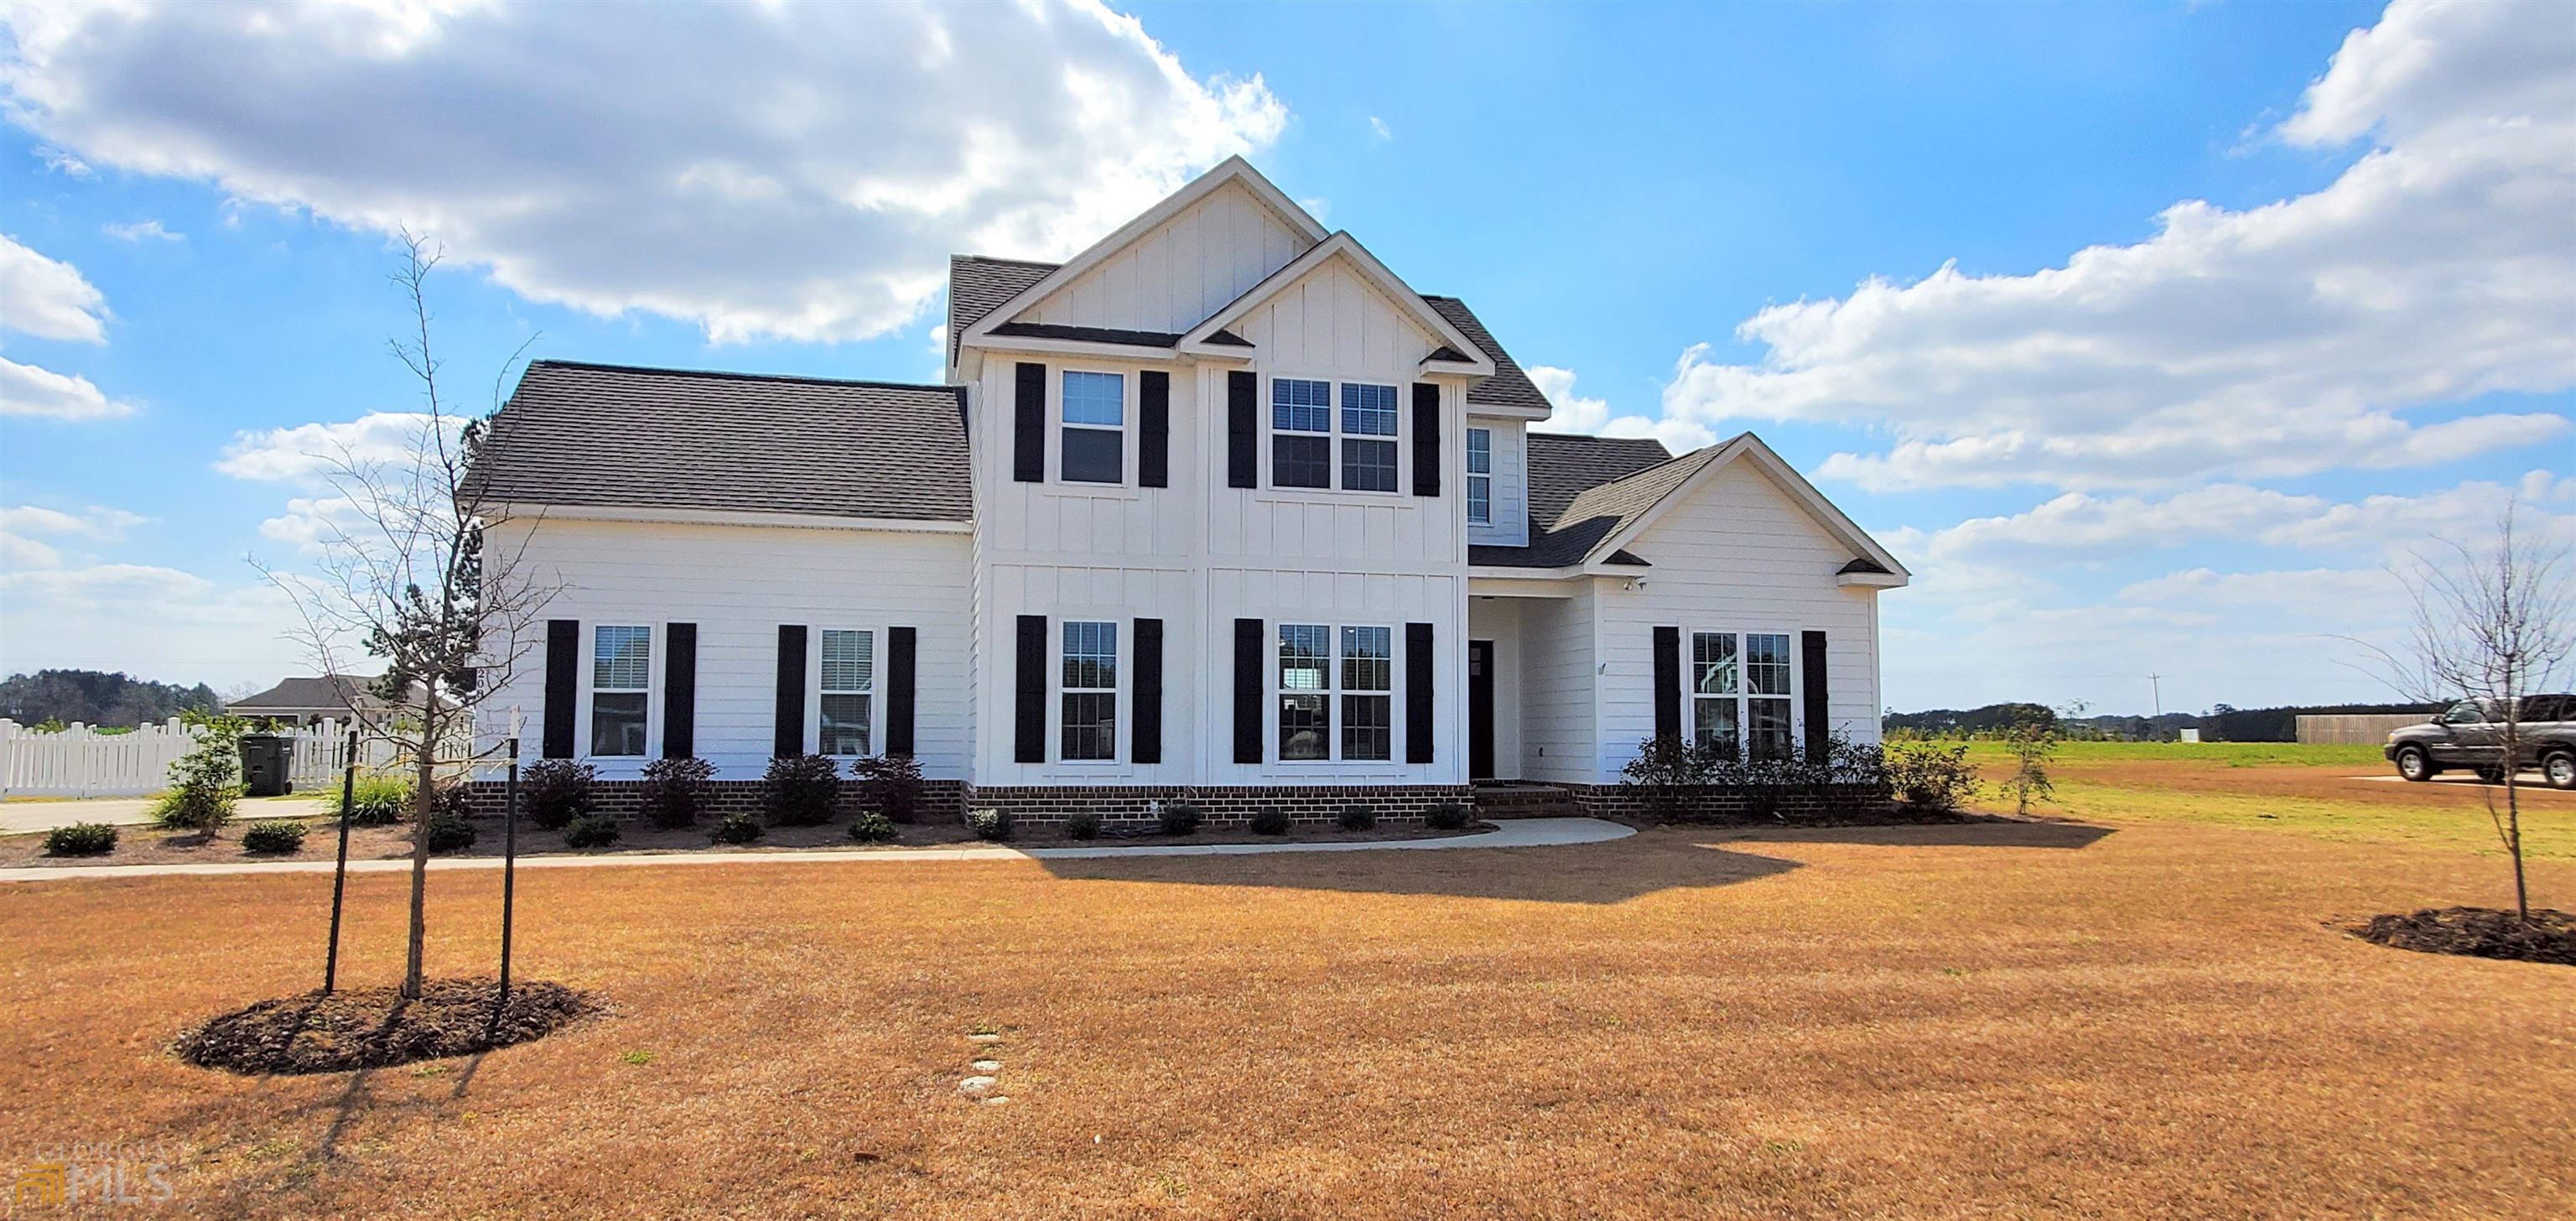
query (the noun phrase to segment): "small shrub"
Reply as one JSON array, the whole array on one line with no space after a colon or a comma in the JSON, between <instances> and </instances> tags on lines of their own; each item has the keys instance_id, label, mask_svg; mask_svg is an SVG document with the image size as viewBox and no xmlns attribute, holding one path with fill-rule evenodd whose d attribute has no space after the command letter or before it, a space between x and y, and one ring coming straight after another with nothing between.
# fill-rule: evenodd
<instances>
[{"instance_id":1,"label":"small shrub","mask_svg":"<svg viewBox=\"0 0 2576 1221\"><path fill-rule=\"evenodd\" d=\"M596 769L590 765L562 759L546 759L531 765L522 772L522 797L529 820L541 828L559 830L593 811L596 805Z\"/></svg>"},{"instance_id":2,"label":"small shrub","mask_svg":"<svg viewBox=\"0 0 2576 1221\"><path fill-rule=\"evenodd\" d=\"M254 823L244 831L241 842L245 852L268 854L282 854L300 851L308 829L303 823L289 820L265 820Z\"/></svg>"},{"instance_id":3,"label":"small shrub","mask_svg":"<svg viewBox=\"0 0 2576 1221\"><path fill-rule=\"evenodd\" d=\"M888 843L898 839L897 825L883 813L871 810L859 814L850 825L848 835L851 840L862 843Z\"/></svg>"},{"instance_id":4,"label":"small shrub","mask_svg":"<svg viewBox=\"0 0 2576 1221\"><path fill-rule=\"evenodd\" d=\"M966 816L966 824L971 833L978 839L994 842L1002 842L1010 839L1014 829L1013 819L1007 811L996 809L980 809L969 811Z\"/></svg>"},{"instance_id":5,"label":"small shrub","mask_svg":"<svg viewBox=\"0 0 2576 1221\"><path fill-rule=\"evenodd\" d=\"M841 791L840 767L834 759L821 755L807 754L772 759L763 781L762 809L768 823L773 826L817 826L829 821L837 809Z\"/></svg>"},{"instance_id":6,"label":"small shrub","mask_svg":"<svg viewBox=\"0 0 2576 1221\"><path fill-rule=\"evenodd\" d=\"M1276 836L1289 834L1291 819L1286 810L1277 808L1264 808L1253 815L1250 821L1251 830L1258 835Z\"/></svg>"},{"instance_id":7,"label":"small shrub","mask_svg":"<svg viewBox=\"0 0 2576 1221\"><path fill-rule=\"evenodd\" d=\"M693 826L711 797L715 767L706 760L694 757L655 759L643 768L639 810L640 817L652 826L668 830Z\"/></svg>"},{"instance_id":8,"label":"small shrub","mask_svg":"<svg viewBox=\"0 0 2576 1221\"><path fill-rule=\"evenodd\" d=\"M409 778L399 775L376 773L360 773L351 788L350 823L354 826L375 826L392 825L402 822L409 813L412 797L412 787Z\"/></svg>"},{"instance_id":9,"label":"small shrub","mask_svg":"<svg viewBox=\"0 0 2576 1221\"><path fill-rule=\"evenodd\" d=\"M1455 802L1445 802L1433 806L1426 812L1425 821L1430 829L1447 831L1464 829L1472 819L1471 807Z\"/></svg>"},{"instance_id":10,"label":"small shrub","mask_svg":"<svg viewBox=\"0 0 2576 1221\"><path fill-rule=\"evenodd\" d=\"M2016 770L1999 784L1999 789L2014 800L2016 815L2027 816L2033 803L2054 797L2053 781L2046 770L2062 739L2055 718L2026 719L2016 723L2005 736L2006 748L2015 756Z\"/></svg>"},{"instance_id":11,"label":"small shrub","mask_svg":"<svg viewBox=\"0 0 2576 1221\"><path fill-rule=\"evenodd\" d=\"M590 814L574 820L562 830L566 846L578 849L607 847L618 841L621 832L618 821L614 816L603 814Z\"/></svg>"},{"instance_id":12,"label":"small shrub","mask_svg":"<svg viewBox=\"0 0 2576 1221\"><path fill-rule=\"evenodd\" d=\"M747 814L737 812L724 815L710 826L709 834L711 843L733 845L751 844L763 837L764 830L761 824Z\"/></svg>"},{"instance_id":13,"label":"small shrub","mask_svg":"<svg viewBox=\"0 0 2576 1221\"><path fill-rule=\"evenodd\" d=\"M1162 834L1172 836L1185 836L1194 834L1199 828L1204 818L1203 811L1195 805L1187 802L1173 802L1162 805L1159 816L1159 826Z\"/></svg>"},{"instance_id":14,"label":"small shrub","mask_svg":"<svg viewBox=\"0 0 2576 1221\"><path fill-rule=\"evenodd\" d=\"M82 822L52 829L45 837L45 853L54 856L86 856L101 855L111 852L118 842L119 830L113 825Z\"/></svg>"},{"instance_id":15,"label":"small shrub","mask_svg":"<svg viewBox=\"0 0 2576 1221\"><path fill-rule=\"evenodd\" d=\"M1979 793L1981 785L1973 766L1967 762L1969 746L1964 742L1946 746L1926 742L1898 744L1885 750L1885 775L1896 799L1920 811L1953 812Z\"/></svg>"},{"instance_id":16,"label":"small shrub","mask_svg":"<svg viewBox=\"0 0 2576 1221\"><path fill-rule=\"evenodd\" d=\"M1373 829L1377 822L1376 812L1370 807L1362 804L1351 804L1342 808L1337 815L1337 825L1344 831L1359 832Z\"/></svg>"},{"instance_id":17,"label":"small shrub","mask_svg":"<svg viewBox=\"0 0 2576 1221\"><path fill-rule=\"evenodd\" d=\"M461 851L474 845L479 835L473 824L465 818L443 807L433 811L431 819L420 831L427 837L427 847L433 854Z\"/></svg>"},{"instance_id":18,"label":"small shrub","mask_svg":"<svg viewBox=\"0 0 2576 1221\"><path fill-rule=\"evenodd\" d=\"M239 739L248 727L241 718L186 713L187 723L200 731L195 745L169 767L171 787L157 798L150 810L156 822L165 829L211 832L229 823L243 790L240 781Z\"/></svg>"},{"instance_id":19,"label":"small shrub","mask_svg":"<svg viewBox=\"0 0 2576 1221\"><path fill-rule=\"evenodd\" d=\"M1102 819L1099 814L1091 812L1082 812L1071 815L1066 822L1065 832L1070 838L1087 841L1097 839L1102 829Z\"/></svg>"},{"instance_id":20,"label":"small shrub","mask_svg":"<svg viewBox=\"0 0 2576 1221\"><path fill-rule=\"evenodd\" d=\"M477 812L469 787L461 782L438 789L433 795L433 816L442 816L458 820L474 817Z\"/></svg>"},{"instance_id":21,"label":"small shrub","mask_svg":"<svg viewBox=\"0 0 2576 1221\"><path fill-rule=\"evenodd\" d=\"M923 795L923 775L917 760L907 755L881 755L855 760L852 771L861 783L863 802L881 812L893 823L912 825L917 819Z\"/></svg>"}]
</instances>

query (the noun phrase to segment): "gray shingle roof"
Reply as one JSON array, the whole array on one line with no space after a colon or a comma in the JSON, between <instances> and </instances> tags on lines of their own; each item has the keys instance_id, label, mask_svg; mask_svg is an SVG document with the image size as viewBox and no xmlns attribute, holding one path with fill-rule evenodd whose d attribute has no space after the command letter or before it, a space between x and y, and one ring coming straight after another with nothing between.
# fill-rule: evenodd
<instances>
[{"instance_id":1,"label":"gray shingle roof","mask_svg":"<svg viewBox=\"0 0 2576 1221\"><path fill-rule=\"evenodd\" d=\"M1724 446L1709 446L1674 459L1657 440L1532 433L1528 436L1531 542L1525 547L1471 547L1469 561L1477 566L1555 568L1583 563L1602 542L1619 533L1715 457ZM1645 561L1623 550L1606 557L1604 562L1646 565Z\"/></svg>"},{"instance_id":2,"label":"gray shingle roof","mask_svg":"<svg viewBox=\"0 0 2576 1221\"><path fill-rule=\"evenodd\" d=\"M1466 400L1472 405L1489 405L1516 409L1547 410L1550 404L1523 370L1495 340L1482 323L1464 303L1455 298L1425 294L1424 299L1441 315L1494 360L1496 373L1470 389Z\"/></svg>"},{"instance_id":3,"label":"gray shingle roof","mask_svg":"<svg viewBox=\"0 0 2576 1221\"><path fill-rule=\"evenodd\" d=\"M951 255L947 335L950 362L955 361L963 331L1056 269L1059 264L966 255Z\"/></svg>"},{"instance_id":4,"label":"gray shingle roof","mask_svg":"<svg viewBox=\"0 0 2576 1221\"><path fill-rule=\"evenodd\" d=\"M971 519L971 470L960 388L657 369L543 360L531 363L494 424L468 480L468 491L489 501L574 506L668 507L960 522Z\"/></svg>"},{"instance_id":5,"label":"gray shingle roof","mask_svg":"<svg viewBox=\"0 0 2576 1221\"><path fill-rule=\"evenodd\" d=\"M1580 492L1669 461L1673 456L1660 441L1652 438L1617 438L1538 432L1528 432L1529 508L1534 525L1551 526Z\"/></svg>"}]
</instances>

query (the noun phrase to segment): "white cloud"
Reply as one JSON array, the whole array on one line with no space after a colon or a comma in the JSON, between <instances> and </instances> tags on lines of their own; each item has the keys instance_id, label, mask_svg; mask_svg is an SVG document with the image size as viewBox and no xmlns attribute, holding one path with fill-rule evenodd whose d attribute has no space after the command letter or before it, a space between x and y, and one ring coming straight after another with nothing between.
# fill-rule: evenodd
<instances>
[{"instance_id":1,"label":"white cloud","mask_svg":"<svg viewBox=\"0 0 2576 1221\"><path fill-rule=\"evenodd\" d=\"M150 519L124 510L94 505L78 511L67 511L32 505L0 507L0 531L28 534L66 535L108 541L120 540L127 531Z\"/></svg>"},{"instance_id":2,"label":"white cloud","mask_svg":"<svg viewBox=\"0 0 2576 1221\"><path fill-rule=\"evenodd\" d=\"M1372 132L1380 141L1392 141L1394 137L1389 125L1379 116L1371 115L1366 119Z\"/></svg>"},{"instance_id":3,"label":"white cloud","mask_svg":"<svg viewBox=\"0 0 2576 1221\"><path fill-rule=\"evenodd\" d=\"M68 419L93 419L130 415L137 409L132 404L108 399L93 383L79 376L66 375L0 358L0 414Z\"/></svg>"},{"instance_id":4,"label":"white cloud","mask_svg":"<svg viewBox=\"0 0 2576 1221\"><path fill-rule=\"evenodd\" d=\"M232 194L379 231L407 223L525 297L604 314L638 310L696 322L715 340L867 338L904 328L937 293L950 251L1060 258L1097 239L1220 158L1270 145L1288 116L1260 79L1195 78L1136 21L1089 1L970 6L796 5L631 8L611 21L580 5L320 5L284 3L19 11L8 18L15 53L0 70L11 121L92 162L142 173L211 180Z\"/></svg>"},{"instance_id":5,"label":"white cloud","mask_svg":"<svg viewBox=\"0 0 2576 1221\"><path fill-rule=\"evenodd\" d=\"M95 176L94 171L84 162L56 148L46 146L38 149L36 154L41 162L47 169L75 179L89 179Z\"/></svg>"},{"instance_id":6,"label":"white cloud","mask_svg":"<svg viewBox=\"0 0 2576 1221\"><path fill-rule=\"evenodd\" d=\"M387 463L409 464L414 455L429 418L425 412L375 412L347 422L319 422L287 427L237 433L213 466L219 472L246 480L313 483L354 467L360 469ZM463 421L449 418L451 428L461 429Z\"/></svg>"},{"instance_id":7,"label":"white cloud","mask_svg":"<svg viewBox=\"0 0 2576 1221\"><path fill-rule=\"evenodd\" d=\"M225 584L172 568L129 564L98 564L81 567L22 567L12 564L0 568L0 602L8 607L8 631L0 639L0 673L62 667L120 670L165 681L225 683L270 682L287 673L308 672L300 650L285 634L296 618L281 594L264 584Z\"/></svg>"},{"instance_id":8,"label":"white cloud","mask_svg":"<svg viewBox=\"0 0 2576 1221\"><path fill-rule=\"evenodd\" d=\"M1549 419L1531 426L1535 431L1627 437L1655 437L1676 454L1712 444L1715 438L1707 427L1692 420L1656 419L1637 414L1613 416L1607 400L1575 394L1576 373L1556 366L1527 366L1524 371L1549 401L1553 410Z\"/></svg>"},{"instance_id":9,"label":"white cloud","mask_svg":"<svg viewBox=\"0 0 2576 1221\"><path fill-rule=\"evenodd\" d=\"M2157 236L2130 246L2094 246L2033 275L1967 275L1950 265L1911 285L1871 279L1847 297L1768 307L1737 330L1767 350L1755 365L1723 364L1701 346L1685 352L1664 397L1667 416L1873 421L1894 434L1886 452L1835 454L1819 472L1881 488L2033 482L2073 488L2144 487L2210 478L2263 479L2334 468L2421 465L2565 436L2570 422L2557 413L2492 411L2421 424L2399 414L2497 391L2557 392L2576 380L2576 122L2576 22L2548 3L2436 5L2397 0L2379 26L2350 40L2278 134L2311 145L2373 134L2381 142L2321 191L2242 212L2190 200L2164 211Z\"/></svg>"},{"instance_id":10,"label":"white cloud","mask_svg":"<svg viewBox=\"0 0 2576 1221\"><path fill-rule=\"evenodd\" d=\"M37 253L7 235L0 235L0 302L6 303L0 317L7 327L41 338L93 343L105 343L104 323L110 316L101 293L71 265Z\"/></svg>"},{"instance_id":11,"label":"white cloud","mask_svg":"<svg viewBox=\"0 0 2576 1221\"><path fill-rule=\"evenodd\" d=\"M178 242L186 240L184 234L167 230L159 219L148 219L138 222L105 224L101 230L108 235L125 241L137 243L147 240Z\"/></svg>"}]
</instances>

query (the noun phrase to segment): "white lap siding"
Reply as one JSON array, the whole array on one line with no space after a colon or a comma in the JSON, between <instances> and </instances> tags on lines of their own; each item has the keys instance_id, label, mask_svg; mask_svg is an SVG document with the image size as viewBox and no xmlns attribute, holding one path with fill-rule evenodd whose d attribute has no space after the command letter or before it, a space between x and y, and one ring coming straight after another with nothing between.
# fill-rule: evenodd
<instances>
[{"instance_id":1,"label":"white lap siding","mask_svg":"<svg viewBox=\"0 0 2576 1221\"><path fill-rule=\"evenodd\" d=\"M1651 562L1633 588L1621 578L1596 578L1600 700L1601 782L1611 782L1655 729L1652 629L1674 626L1682 630L1684 693L1687 700L1689 634L1695 631L1784 632L1791 636L1794 676L1804 685L1794 651L1804 630L1827 632L1828 712L1832 728L1859 742L1879 739L1879 669L1874 588L1838 586L1837 570L1854 556L1850 548L1834 539L1775 484L1745 462L1724 467L1646 530L1628 549ZM1796 731L1804 741L1804 700L1792 700Z\"/></svg>"},{"instance_id":2,"label":"white lap siding","mask_svg":"<svg viewBox=\"0 0 2576 1221\"><path fill-rule=\"evenodd\" d=\"M523 534L524 526L496 527L486 553L504 554L526 536L526 562L537 579L561 584L543 617L580 622L583 647L575 754L586 758L590 644L599 625L640 625L653 630L646 756L591 759L605 779L631 778L662 751L670 623L697 624L694 753L716 765L722 779L759 779L774 752L780 625L808 628L806 734L813 741L818 670L811 655L825 629L873 630L873 745L882 748L889 626L916 629L915 751L928 777L964 779L971 743L970 535L964 534L590 521L554 518ZM523 755L532 760L540 754L545 720L545 628L541 625L506 689L485 704L485 739L506 728L509 708L523 711Z\"/></svg>"},{"instance_id":3,"label":"white lap siding","mask_svg":"<svg viewBox=\"0 0 2576 1221\"><path fill-rule=\"evenodd\" d=\"M1572 599L1530 598L1521 606L1521 702L1518 710L1521 742L1521 779L1593 784L1598 772L1599 738L1596 670L1598 655L1594 637L1595 590L1583 588ZM1510 710L1498 709L1498 716L1512 716Z\"/></svg>"}]
</instances>

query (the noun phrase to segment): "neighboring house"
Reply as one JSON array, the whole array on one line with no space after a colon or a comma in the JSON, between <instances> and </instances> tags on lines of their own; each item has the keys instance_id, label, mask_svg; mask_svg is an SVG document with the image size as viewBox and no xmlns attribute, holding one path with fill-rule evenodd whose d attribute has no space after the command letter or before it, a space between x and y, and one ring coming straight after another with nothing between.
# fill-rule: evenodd
<instances>
[{"instance_id":1,"label":"neighboring house","mask_svg":"<svg viewBox=\"0 0 2576 1221\"><path fill-rule=\"evenodd\" d=\"M289 677L266 691L227 703L225 714L272 724L306 726L326 720L349 721L353 705L377 713L385 707L383 700L364 689L377 680L372 676L347 676L339 677Z\"/></svg>"},{"instance_id":2,"label":"neighboring house","mask_svg":"<svg viewBox=\"0 0 2576 1221\"><path fill-rule=\"evenodd\" d=\"M547 756L582 758L623 779L653 756L699 754L730 780L753 780L776 753L913 753L947 799L1048 818L1083 809L1135 814L1185 793L1220 818L1276 802L1324 818L1352 799L1411 813L1489 778L1557 784L1592 805L1651 734L1731 736L1756 753L1879 734L1877 591L1906 583L1904 568L1751 434L1675 458L1654 441L1533 433L1550 404L1462 301L1416 293L1347 233L1330 232L1239 158L1226 162L1064 265L964 256L951 260L948 385L927 387L535 361L496 422L473 478L497 518L490 547L518 548L560 590L542 643L486 712L522 711Z\"/></svg>"}]
</instances>

